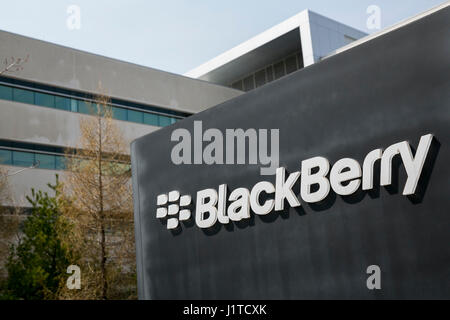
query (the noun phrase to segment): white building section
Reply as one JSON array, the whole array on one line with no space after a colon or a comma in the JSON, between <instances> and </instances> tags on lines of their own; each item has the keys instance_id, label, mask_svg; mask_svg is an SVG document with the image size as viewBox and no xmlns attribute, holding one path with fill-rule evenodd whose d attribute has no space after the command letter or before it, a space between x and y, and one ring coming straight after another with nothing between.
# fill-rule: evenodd
<instances>
[{"instance_id":1,"label":"white building section","mask_svg":"<svg viewBox=\"0 0 450 320\"><path fill-rule=\"evenodd\" d=\"M248 91L302 68L314 64L335 50L367 35L363 32L308 10L304 10L298 14L263 32L252 38L225 52L185 74L186 76L233 87L237 89Z\"/></svg>"}]
</instances>

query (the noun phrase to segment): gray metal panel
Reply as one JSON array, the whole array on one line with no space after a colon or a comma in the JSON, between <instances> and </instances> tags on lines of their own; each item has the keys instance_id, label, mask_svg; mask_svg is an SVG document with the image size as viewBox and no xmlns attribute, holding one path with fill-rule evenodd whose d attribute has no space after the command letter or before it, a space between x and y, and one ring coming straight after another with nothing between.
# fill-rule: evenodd
<instances>
[{"instance_id":1,"label":"gray metal panel","mask_svg":"<svg viewBox=\"0 0 450 320\"><path fill-rule=\"evenodd\" d=\"M257 89L230 101L134 141L132 153L133 163L139 165L134 192L138 203L135 222L142 232L137 236L139 260L143 261L139 286L140 298L165 299L264 299L341 298L381 299L390 298L450 298L450 202L449 169L450 157L450 76L447 70L450 63L450 12L447 8L397 30ZM400 194L406 178L402 166L395 171L398 176L393 188L376 187L373 192L359 193L353 197L331 196L320 207L303 203L301 207L250 219L227 227L204 231L195 226L183 226L180 233L171 233L155 216L157 195L174 190L195 196L197 191L227 183L230 190L240 187L250 188L261 180L273 181L273 177L260 177L258 165L173 165L170 156L172 145L169 138L175 128L185 128L192 131L194 120L203 120L203 128L280 128L280 165L292 172L300 169L300 161L316 156L325 156L332 164L343 157L353 157L361 163L368 151L408 139L415 148L421 135L433 132L440 144L435 144L421 183L425 191L422 198L412 200ZM382 290L372 292L366 288L366 267L373 264L380 265L382 272Z\"/></svg>"}]
</instances>

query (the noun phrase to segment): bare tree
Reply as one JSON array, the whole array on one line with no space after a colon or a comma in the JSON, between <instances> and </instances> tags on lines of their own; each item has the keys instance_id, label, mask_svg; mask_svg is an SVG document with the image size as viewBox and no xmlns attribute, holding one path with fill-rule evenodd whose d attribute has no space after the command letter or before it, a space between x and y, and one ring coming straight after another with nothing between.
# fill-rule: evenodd
<instances>
[{"instance_id":1,"label":"bare tree","mask_svg":"<svg viewBox=\"0 0 450 320\"><path fill-rule=\"evenodd\" d=\"M0 167L0 277L6 276L6 271L4 267L9 251L10 244L15 240L18 240L19 232L19 227L20 221L24 218L20 216L18 211L13 207L6 207L5 204L12 205L12 198L8 182L8 172L4 168Z\"/></svg>"},{"instance_id":2,"label":"bare tree","mask_svg":"<svg viewBox=\"0 0 450 320\"><path fill-rule=\"evenodd\" d=\"M2 167L0 167L0 205L5 203L9 200L10 196L9 188L8 183L8 174L7 170Z\"/></svg>"},{"instance_id":3,"label":"bare tree","mask_svg":"<svg viewBox=\"0 0 450 320\"><path fill-rule=\"evenodd\" d=\"M4 264L8 249L8 241L11 235L9 233L9 226L7 226L6 216L7 212L6 208L2 206L8 199L8 193L7 173L4 169L0 167L0 252L1 270ZM2 275L5 272L1 271Z\"/></svg>"},{"instance_id":4,"label":"bare tree","mask_svg":"<svg viewBox=\"0 0 450 320\"><path fill-rule=\"evenodd\" d=\"M17 58L15 57L5 58L3 62L4 66L0 71L0 75L1 75L12 72L17 72L23 70L23 65L28 62L29 56L28 54L25 58Z\"/></svg>"},{"instance_id":5,"label":"bare tree","mask_svg":"<svg viewBox=\"0 0 450 320\"><path fill-rule=\"evenodd\" d=\"M65 213L72 221L75 227L74 238L72 242L76 245L83 256L82 267L85 290L78 293L78 297L108 299L117 288L111 288L111 284L117 286L116 282L123 270L117 270L122 266L130 266L134 260L133 228L132 217L132 201L130 179L130 164L127 152L128 148L120 130L112 118L112 111L109 104L110 100L102 88L100 87L101 94L96 97L96 103L92 105L92 116L81 120L80 125L81 135L75 154L72 150L67 153L67 162L68 170L63 180L63 193L66 197L65 206Z\"/></svg>"}]
</instances>

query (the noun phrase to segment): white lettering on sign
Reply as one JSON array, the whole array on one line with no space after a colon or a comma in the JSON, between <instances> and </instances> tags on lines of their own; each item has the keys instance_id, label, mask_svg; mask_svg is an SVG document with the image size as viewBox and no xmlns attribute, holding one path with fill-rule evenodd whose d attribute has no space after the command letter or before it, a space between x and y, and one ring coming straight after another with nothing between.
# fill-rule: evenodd
<instances>
[{"instance_id":1,"label":"white lettering on sign","mask_svg":"<svg viewBox=\"0 0 450 320\"><path fill-rule=\"evenodd\" d=\"M392 182L392 163L395 156L399 156L405 168L407 179L403 191L403 195L414 195L433 139L433 134L428 134L421 137L414 156L408 141L404 141L389 146L386 150L378 149L369 152L365 158L362 167L356 160L349 158L344 158L335 162L330 171L330 163L325 157L315 157L301 161L301 172L299 171L288 174L285 167L276 168L275 185L268 181L257 182L251 190L241 187L234 190L228 195L228 188L226 184L219 185L218 191L211 188L198 191L196 199L195 222L198 227L204 229L212 227L218 222L222 224L227 224L231 221L239 221L251 218L251 212L257 215L266 215L273 211L282 211L286 202L292 207L301 206L300 199L295 193L294 188L300 179L300 198L306 203L315 203L323 201L329 194L331 190L339 195L346 196L354 194L361 186L362 190L372 190L374 183L374 166L377 161L381 161L380 180L380 186L389 186ZM161 218L178 214L179 206L169 202L176 202L181 199L180 206L189 206L192 199L187 195L180 197L179 191L172 191L168 194L158 195L156 217ZM181 210L179 218L172 217L167 225L168 230L178 228L178 220L182 221L190 219L190 209ZM261 200L261 195L266 196Z\"/></svg>"}]
</instances>

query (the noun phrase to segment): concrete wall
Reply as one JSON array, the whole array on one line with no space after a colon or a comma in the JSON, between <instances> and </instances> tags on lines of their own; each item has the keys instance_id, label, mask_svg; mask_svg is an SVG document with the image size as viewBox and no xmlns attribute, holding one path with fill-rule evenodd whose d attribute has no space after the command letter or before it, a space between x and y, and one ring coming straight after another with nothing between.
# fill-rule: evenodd
<instances>
[{"instance_id":1,"label":"concrete wall","mask_svg":"<svg viewBox=\"0 0 450 320\"><path fill-rule=\"evenodd\" d=\"M8 178L9 192L12 198L1 204L5 206L30 207L30 206L26 199L26 195L31 195L31 189L40 190L52 194L52 190L48 188L47 184L50 183L54 184L56 180L55 175L58 174L61 176L65 173L63 171L40 169L27 169L20 172L21 173L13 174L25 168L20 167L0 165L0 167L6 170L10 176Z\"/></svg>"},{"instance_id":2,"label":"concrete wall","mask_svg":"<svg viewBox=\"0 0 450 320\"><path fill-rule=\"evenodd\" d=\"M29 55L29 60L24 66L24 70L11 74L10 76L71 89L92 92L96 92L99 81L112 97L169 108L192 113L198 112L242 94L241 91L153 69L53 44L7 32L0 31L0 59L11 57L19 57L23 58Z\"/></svg>"},{"instance_id":3,"label":"concrete wall","mask_svg":"<svg viewBox=\"0 0 450 320\"><path fill-rule=\"evenodd\" d=\"M91 116L72 112L15 102L0 100L0 138L4 139L44 144L57 146L70 147L76 147L80 134L79 124L81 120ZM158 127L123 121L116 120L117 125L122 132L126 141L130 142L136 138L159 129Z\"/></svg>"}]
</instances>

